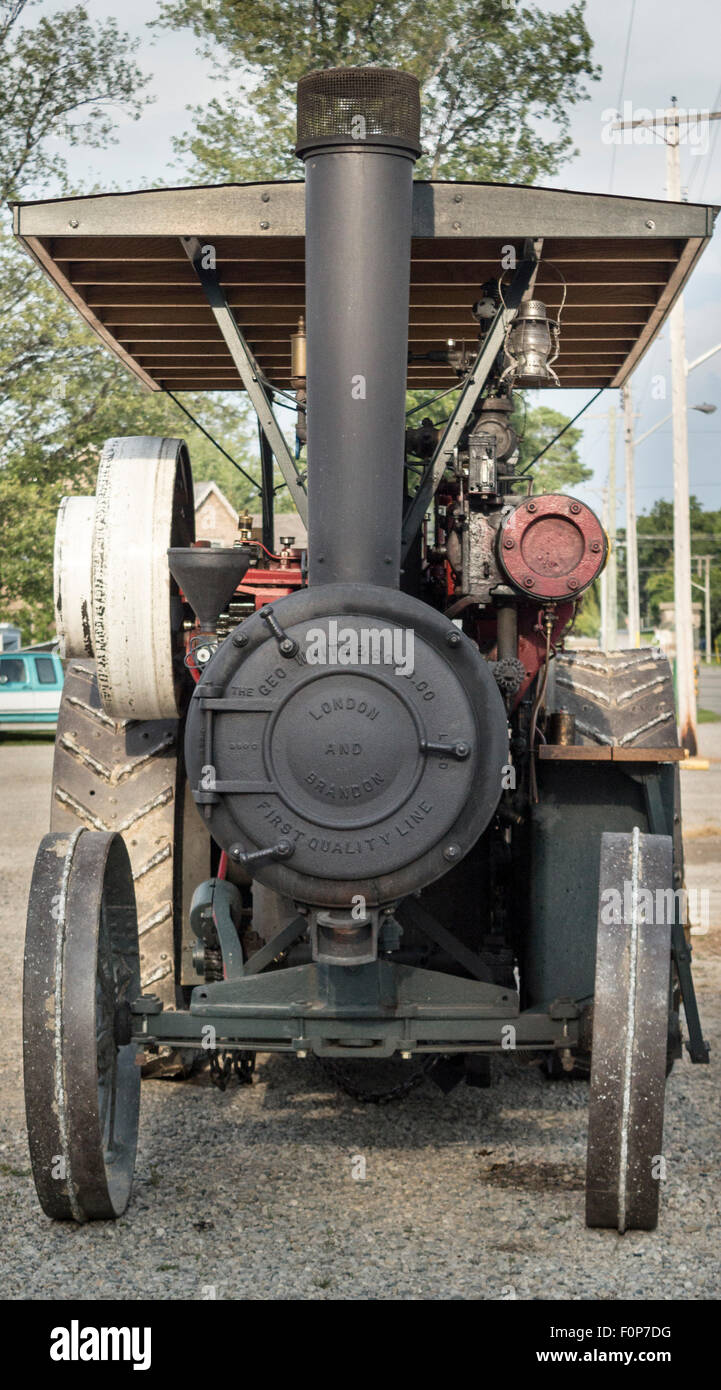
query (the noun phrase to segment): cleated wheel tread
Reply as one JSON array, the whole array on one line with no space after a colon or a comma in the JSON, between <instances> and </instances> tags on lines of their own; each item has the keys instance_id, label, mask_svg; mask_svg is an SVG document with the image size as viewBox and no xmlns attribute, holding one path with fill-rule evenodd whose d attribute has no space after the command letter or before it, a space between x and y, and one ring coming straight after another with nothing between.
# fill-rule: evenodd
<instances>
[{"instance_id":1,"label":"cleated wheel tread","mask_svg":"<svg viewBox=\"0 0 721 1390\"><path fill-rule=\"evenodd\" d=\"M672 883L672 840L664 835L642 835L637 828L632 833L609 833L602 836L590 1092L586 1189L586 1225L623 1231L655 1228L658 1218L660 1184L663 1177L663 1131L669 1002L670 922L646 920L642 905L647 894L669 889ZM611 889L624 905L615 915L604 910Z\"/></svg>"},{"instance_id":2,"label":"cleated wheel tread","mask_svg":"<svg viewBox=\"0 0 721 1390\"><path fill-rule=\"evenodd\" d=\"M552 664L555 708L563 707L575 717L577 742L584 744L650 747L678 747L672 675L668 660L653 648L613 652L583 650L560 654Z\"/></svg>"},{"instance_id":3,"label":"cleated wheel tread","mask_svg":"<svg viewBox=\"0 0 721 1390\"><path fill-rule=\"evenodd\" d=\"M102 710L93 661L69 662L58 720L52 785L51 830L66 831L81 827L97 831L117 831L123 835L130 858L138 908L142 989L159 995L165 1008L176 1008L175 966L177 877L182 849L181 815L185 779L179 752L179 722L172 719L144 722L111 720Z\"/></svg>"}]
</instances>

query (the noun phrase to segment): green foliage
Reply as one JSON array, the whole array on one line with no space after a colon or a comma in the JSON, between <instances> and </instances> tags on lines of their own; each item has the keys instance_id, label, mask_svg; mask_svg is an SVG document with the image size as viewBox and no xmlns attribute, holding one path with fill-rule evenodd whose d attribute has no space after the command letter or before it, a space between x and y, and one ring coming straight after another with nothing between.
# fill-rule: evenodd
<instances>
[{"instance_id":1,"label":"green foliage","mask_svg":"<svg viewBox=\"0 0 721 1390\"><path fill-rule=\"evenodd\" d=\"M660 498L649 512L638 517L639 581L642 621L647 627L660 621L660 603L674 600L673 559L673 503ZM713 556L710 567L711 614L712 642L721 637L721 510L705 510L696 496L690 496L690 516L692 567L692 580L699 585L703 583L703 565L699 574L695 557L705 555ZM625 550L621 549L619 568L619 593L621 606L625 603L626 586L625 575ZM704 603L704 595L701 589L693 588L692 601ZM622 529L618 536L625 540L625 533ZM663 539L643 539L659 536Z\"/></svg>"},{"instance_id":2,"label":"green foliage","mask_svg":"<svg viewBox=\"0 0 721 1390\"><path fill-rule=\"evenodd\" d=\"M219 99L197 115L193 131L178 143L196 178L247 179L302 175L292 154L294 83L310 67L349 63L397 64L417 73L422 85L425 154L420 176L532 181L555 172L569 152L568 108L585 97L584 79L596 77L581 4L573 3L562 14L548 15L535 6L510 8L497 0L396 0L392 3L263 0L202 6L195 0L164 4L165 23L190 25L203 40L218 77L232 77L240 103ZM147 393L103 347L14 243L4 225L0 229L0 305L3 315L0 367L4 388L0 411L0 618L20 621L26 638L41 639L52 633L51 572L55 512L62 493L92 491L100 448L111 435L149 433L179 435L188 440L196 479L214 478L237 507L253 503L253 489L162 393ZM111 144L118 115L137 119L147 102L147 78L136 64L136 45L113 20L92 23L83 4L37 16L38 0L0 0L0 200L68 193L68 172L54 140L101 149ZM244 467L256 476L257 439L242 395L183 395L183 400ZM579 479L569 439L539 472L539 485L547 487L548 467L558 468L564 486ZM544 422L532 411L526 439L543 438ZM286 493L278 493L278 509L291 506ZM453 396L437 407L449 410Z\"/></svg>"},{"instance_id":3,"label":"green foliage","mask_svg":"<svg viewBox=\"0 0 721 1390\"><path fill-rule=\"evenodd\" d=\"M429 419L436 425L443 425L452 412L458 399L459 388L455 388L446 394L442 394L435 390L415 390L406 392L406 406L407 412L413 411L411 415L407 415L407 422L409 427L419 427L423 419Z\"/></svg>"},{"instance_id":4,"label":"green foliage","mask_svg":"<svg viewBox=\"0 0 721 1390\"><path fill-rule=\"evenodd\" d=\"M52 286L24 259L7 235L0 239L0 268L4 332L0 347L0 370L4 384L4 399L0 405L0 619L19 621L26 637L42 640L52 634L52 552L55 515L62 494L94 491L98 457L105 439L115 435L154 434L185 438L189 445L196 480L214 478L237 508L252 502L257 492L186 418L167 394L147 392L106 350ZM178 397L241 465L257 477L257 444L238 394L184 393Z\"/></svg>"},{"instance_id":5,"label":"green foliage","mask_svg":"<svg viewBox=\"0 0 721 1390\"><path fill-rule=\"evenodd\" d=\"M167 0L161 6L162 23L173 28L189 26L199 38L216 74L233 92L216 97L206 108L193 108L193 128L176 142L179 154L190 157L193 178L225 181L302 177L302 170L293 154L295 85L301 76L314 68L371 64L402 67L419 78L423 110L422 141L425 153L417 168L418 177L532 183L556 173L563 160L573 153L569 130L569 107L587 96L583 79L597 79L582 1L555 15L536 5L509 5L500 0L296 0L220 0L203 7L197 0Z\"/></svg>"},{"instance_id":6,"label":"green foliage","mask_svg":"<svg viewBox=\"0 0 721 1390\"><path fill-rule=\"evenodd\" d=\"M564 491L589 479L593 470L583 465L578 455L578 446L583 430L572 426L565 433L532 468L526 476L533 476L535 493ZM513 423L521 435L519 472L526 468L568 422L568 417L547 406L540 406L528 411L524 421L523 408L514 410Z\"/></svg>"},{"instance_id":7,"label":"green foliage","mask_svg":"<svg viewBox=\"0 0 721 1390\"><path fill-rule=\"evenodd\" d=\"M599 581L598 580L582 595L573 630L574 635L596 639L599 637L601 624L600 597Z\"/></svg>"},{"instance_id":8,"label":"green foliage","mask_svg":"<svg viewBox=\"0 0 721 1390\"><path fill-rule=\"evenodd\" d=\"M26 639L42 640L52 634L52 553L56 508L63 493L93 492L98 456L106 437L123 434L168 434L188 439L196 479L215 478L238 508L253 499L253 489L186 419L172 400L160 393L149 393L113 358L20 249L6 226L0 229L0 309L3 325L0 356L3 396L0 406L0 619L18 621ZM104 147L112 138L112 123L120 109L134 117L141 110L145 79L133 61L134 44L120 33L114 20L92 26L82 5L36 21L30 29L20 25L24 12L33 8L22 0L0 0L0 103L3 137L0 147L0 188L4 199L17 195L21 183L38 193L67 183L64 165L49 140L58 134L71 143ZM183 401L242 464L257 456L257 444L237 395L184 395Z\"/></svg>"},{"instance_id":9,"label":"green foliage","mask_svg":"<svg viewBox=\"0 0 721 1390\"><path fill-rule=\"evenodd\" d=\"M48 138L102 149L112 142L118 111L137 120L148 99L142 92L149 79L142 74L133 58L138 44L120 31L114 19L92 24L83 4L34 20L33 25L20 25L23 15L36 7L37 0L0 0L0 200L3 205L23 188L26 197L30 188L43 189L50 180L65 180L64 159L48 145Z\"/></svg>"},{"instance_id":10,"label":"green foliage","mask_svg":"<svg viewBox=\"0 0 721 1390\"><path fill-rule=\"evenodd\" d=\"M26 639L43 640L52 634L52 558L55 517L60 497L67 493L93 493L100 449L107 438L116 435L148 434L181 437L188 441L196 481L214 478L237 508L248 505L257 510L257 493L200 432L194 428L165 393L147 393L97 341L51 288L33 271L31 308L42 324L36 337L26 316L19 320L16 341L0 344L0 364L14 346L16 359L24 358L28 366L15 372L11 393L0 410L0 619L18 621ZM258 450L238 408L238 395L207 396L186 392L179 398L245 467ZM259 469L251 463L248 472L259 475Z\"/></svg>"}]
</instances>

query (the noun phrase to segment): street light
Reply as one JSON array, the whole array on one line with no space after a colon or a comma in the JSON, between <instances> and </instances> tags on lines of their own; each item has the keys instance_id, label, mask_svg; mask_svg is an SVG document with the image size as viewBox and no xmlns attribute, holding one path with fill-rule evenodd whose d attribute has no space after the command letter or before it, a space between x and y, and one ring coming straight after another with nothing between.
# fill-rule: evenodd
<instances>
[{"instance_id":1,"label":"street light","mask_svg":"<svg viewBox=\"0 0 721 1390\"><path fill-rule=\"evenodd\" d=\"M686 377L695 369L721 350L721 342L702 354L691 362L685 362L685 373ZM670 413L645 433L632 441L634 447L645 439L663 424L672 418L672 413ZM709 414L714 412L716 407L704 403L690 408Z\"/></svg>"},{"instance_id":2,"label":"street light","mask_svg":"<svg viewBox=\"0 0 721 1390\"><path fill-rule=\"evenodd\" d=\"M672 418L672 413L669 413L643 434L633 440L634 447L638 445ZM717 408L715 405L707 403L702 403L688 407L706 414L710 414L715 412Z\"/></svg>"}]
</instances>

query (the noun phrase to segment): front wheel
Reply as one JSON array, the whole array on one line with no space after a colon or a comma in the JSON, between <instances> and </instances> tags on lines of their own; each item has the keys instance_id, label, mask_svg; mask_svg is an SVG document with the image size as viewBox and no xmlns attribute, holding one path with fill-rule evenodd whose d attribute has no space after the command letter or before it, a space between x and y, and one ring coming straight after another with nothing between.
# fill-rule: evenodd
<instances>
[{"instance_id":1,"label":"front wheel","mask_svg":"<svg viewBox=\"0 0 721 1390\"><path fill-rule=\"evenodd\" d=\"M24 1083L31 1166L40 1203L49 1217L79 1221L117 1218L125 1210L130 1196L137 1143L141 1073L136 1061L137 1048L130 1042L130 1004L140 993L138 938L134 887L127 851L120 834L79 829L70 834L52 833L43 837L35 863L28 906L23 997Z\"/></svg>"},{"instance_id":2,"label":"front wheel","mask_svg":"<svg viewBox=\"0 0 721 1390\"><path fill-rule=\"evenodd\" d=\"M673 887L672 838L641 834L637 827L631 833L603 834L602 839L589 1113L585 1219L590 1227L610 1227L622 1232L629 1229L653 1229L657 1225L660 1187L665 1165L662 1148L669 1007L671 925L665 907L667 891Z\"/></svg>"}]
</instances>

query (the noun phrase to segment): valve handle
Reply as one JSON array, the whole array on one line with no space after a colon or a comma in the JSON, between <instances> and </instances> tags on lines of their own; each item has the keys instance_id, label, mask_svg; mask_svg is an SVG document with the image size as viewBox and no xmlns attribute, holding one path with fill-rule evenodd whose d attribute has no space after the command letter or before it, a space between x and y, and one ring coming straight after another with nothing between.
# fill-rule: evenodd
<instances>
[{"instance_id":1,"label":"valve handle","mask_svg":"<svg viewBox=\"0 0 721 1390\"><path fill-rule=\"evenodd\" d=\"M420 751L425 754L432 753L448 757L453 757L459 760L464 760L469 756L471 749L469 743L462 741L456 741L454 744L422 740L420 744Z\"/></svg>"},{"instance_id":2,"label":"valve handle","mask_svg":"<svg viewBox=\"0 0 721 1390\"><path fill-rule=\"evenodd\" d=\"M228 852L230 859L248 869L261 866L269 861L290 858L294 852L294 846L289 840L281 840L276 845L250 852L244 851L240 845L232 845Z\"/></svg>"}]
</instances>

